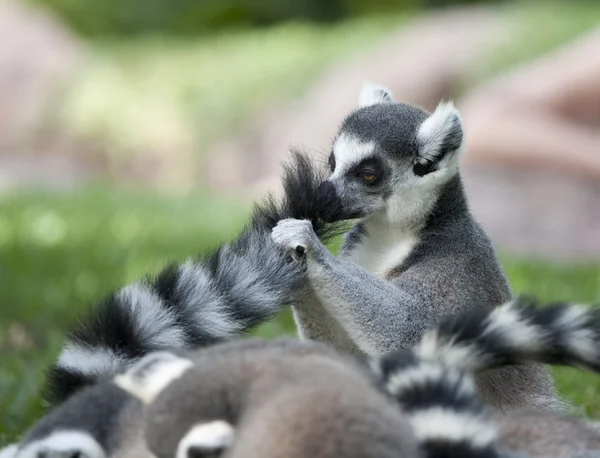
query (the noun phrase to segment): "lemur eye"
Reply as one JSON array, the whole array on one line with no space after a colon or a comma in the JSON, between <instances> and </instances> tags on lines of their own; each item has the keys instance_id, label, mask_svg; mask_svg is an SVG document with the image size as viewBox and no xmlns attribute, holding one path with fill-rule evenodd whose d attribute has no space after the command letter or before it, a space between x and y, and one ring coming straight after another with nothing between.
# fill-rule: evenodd
<instances>
[{"instance_id":1,"label":"lemur eye","mask_svg":"<svg viewBox=\"0 0 600 458\"><path fill-rule=\"evenodd\" d=\"M367 183L374 183L376 180L376 175L371 173L363 173L359 176Z\"/></svg>"}]
</instances>

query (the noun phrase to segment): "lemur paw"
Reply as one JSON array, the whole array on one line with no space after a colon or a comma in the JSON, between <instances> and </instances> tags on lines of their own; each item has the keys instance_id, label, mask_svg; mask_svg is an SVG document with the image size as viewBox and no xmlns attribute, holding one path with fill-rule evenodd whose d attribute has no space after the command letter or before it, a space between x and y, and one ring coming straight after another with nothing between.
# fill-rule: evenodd
<instances>
[{"instance_id":1,"label":"lemur paw","mask_svg":"<svg viewBox=\"0 0 600 458\"><path fill-rule=\"evenodd\" d=\"M278 221L278 224L272 229L272 238L276 244L290 251L295 258L300 258L314 247L315 240L318 240L312 226L311 222L307 220L289 219Z\"/></svg>"}]
</instances>

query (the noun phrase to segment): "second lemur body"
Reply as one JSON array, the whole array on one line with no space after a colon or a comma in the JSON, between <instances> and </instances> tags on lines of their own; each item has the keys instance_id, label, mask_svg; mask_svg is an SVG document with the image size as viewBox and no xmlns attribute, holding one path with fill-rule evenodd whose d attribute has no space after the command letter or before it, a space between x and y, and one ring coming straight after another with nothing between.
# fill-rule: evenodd
<instances>
[{"instance_id":1,"label":"second lemur body","mask_svg":"<svg viewBox=\"0 0 600 458\"><path fill-rule=\"evenodd\" d=\"M579 420L548 413L514 413L493 415L480 400L471 375L490 369L531 361L577 366L600 372L600 315L597 309L560 304L537 310L526 300L512 301L492 310L467 313L445 320L426 333L415 347L371 359L368 367L322 343L289 340L269 341L258 339L229 342L182 355L167 352L151 353L111 381L82 389L33 427L19 444L0 454L4 458L215 458L323 458L344 457L367 458L435 458L450 457L477 458L566 458L599 456L600 433Z\"/></svg>"},{"instance_id":2,"label":"second lemur body","mask_svg":"<svg viewBox=\"0 0 600 458\"><path fill-rule=\"evenodd\" d=\"M338 348L351 352L378 355L414 345L427 329L445 315L499 304L511 299L511 290L490 240L470 212L459 172L458 161L464 142L460 116L451 104L442 104L431 114L417 107L395 102L384 88L367 86L363 94L360 107L345 119L334 141L330 160L331 176L321 187L319 199L323 202L323 217L329 220L360 219L347 234L339 256L333 256L318 239L307 222L299 220L284 220L273 230L273 239L296 256L304 251L311 293L293 307L296 323L303 338L330 342ZM500 410L528 407L554 408L560 406L549 372L541 364L502 369L479 377L478 383L483 399Z\"/></svg>"}]
</instances>

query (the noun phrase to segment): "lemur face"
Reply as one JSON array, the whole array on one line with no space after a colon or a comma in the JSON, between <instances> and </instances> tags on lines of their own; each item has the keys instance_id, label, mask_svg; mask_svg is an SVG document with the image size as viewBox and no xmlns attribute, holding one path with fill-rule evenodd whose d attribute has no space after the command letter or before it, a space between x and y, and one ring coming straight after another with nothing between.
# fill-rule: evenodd
<instances>
[{"instance_id":1,"label":"lemur face","mask_svg":"<svg viewBox=\"0 0 600 458\"><path fill-rule=\"evenodd\" d=\"M222 408L218 396L212 397L204 395L202 389L215 392L214 385L218 380L218 376L211 376L211 369L201 370L190 359L167 352L155 352L144 357L123 374L116 376L114 382L146 404L144 415L144 435L147 447L158 458L211 458L220 456L233 442L233 427L222 419Z\"/></svg>"},{"instance_id":2,"label":"lemur face","mask_svg":"<svg viewBox=\"0 0 600 458\"><path fill-rule=\"evenodd\" d=\"M329 160L332 175L322 187L322 192L328 195L327 202L337 202L332 207L331 214L322 216L327 220L363 218L384 209L390 199L401 194L403 189L439 182L456 172L457 153L461 148L463 136L459 115L451 104L441 104L432 115L419 107L403 103L395 103L388 91L380 87L368 86L363 90L360 107L345 119L334 141Z\"/></svg>"},{"instance_id":3,"label":"lemur face","mask_svg":"<svg viewBox=\"0 0 600 458\"><path fill-rule=\"evenodd\" d=\"M47 436L31 442L15 452L14 458L107 458L103 449L93 436L86 431L68 430L52 432Z\"/></svg>"}]
</instances>

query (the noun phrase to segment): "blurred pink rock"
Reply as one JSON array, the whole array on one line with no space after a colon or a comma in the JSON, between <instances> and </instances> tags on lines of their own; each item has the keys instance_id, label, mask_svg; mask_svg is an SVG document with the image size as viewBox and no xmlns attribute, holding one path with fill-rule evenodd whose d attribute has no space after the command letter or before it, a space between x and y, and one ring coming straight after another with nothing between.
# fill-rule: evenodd
<instances>
[{"instance_id":1,"label":"blurred pink rock","mask_svg":"<svg viewBox=\"0 0 600 458\"><path fill-rule=\"evenodd\" d=\"M457 103L464 115L469 149L465 162L463 173L473 212L500 248L526 256L561 259L577 258L598 259L600 255L600 179L600 146L593 155L567 149L552 154L543 144L534 149L501 121L515 115L514 106L523 107L521 114L534 104L543 115L545 109L543 101L560 106L566 112L589 111L588 121L593 124L600 115L600 102L594 94L581 98L581 73L599 61L598 38L593 38L570 45L527 66L485 83ZM208 166L208 178L224 176L213 171L234 170L227 182L217 181L212 183L217 189L238 192L253 187L257 196L269 189L278 190L279 163L286 157L289 145L306 145L308 150L327 156L331 139L344 116L356 106L359 89L366 79L388 86L399 100L411 102L432 109L440 99L452 97L458 79L481 58L491 45L511 38L503 16L493 9L457 9L426 16L397 31L378 48L341 65L337 63L301 102L284 108L275 107L259 116L244 135L228 139L206 156L217 159ZM551 83L566 80L574 90L561 106ZM589 136L591 153L600 132L597 127Z\"/></svg>"},{"instance_id":2,"label":"blurred pink rock","mask_svg":"<svg viewBox=\"0 0 600 458\"><path fill-rule=\"evenodd\" d=\"M473 8L459 8L423 16L402 26L379 46L346 62L335 62L305 97L294 105L273 107L258 116L242 135L229 139L209 150L205 156L219 161L207 166L207 179L214 177L222 178L222 174L213 173L225 164L244 173L233 173L235 179L227 181L227 188L237 190L253 187L258 194L278 186L279 163L287 157L289 146L306 146L308 150L328 153L332 137L342 119L357 106L360 90L364 82L369 80L389 87L398 100L407 101L432 109L439 99L450 96L451 90L466 66L473 66L491 45L503 39L504 19L495 9ZM222 188L224 183L220 181L212 181L215 187Z\"/></svg>"},{"instance_id":3,"label":"blurred pink rock","mask_svg":"<svg viewBox=\"0 0 600 458\"><path fill-rule=\"evenodd\" d=\"M546 168L558 171L570 171L600 181L600 26L552 52L490 80L469 91L459 104L467 130L467 159L472 162L512 164L518 167Z\"/></svg>"},{"instance_id":4,"label":"blurred pink rock","mask_svg":"<svg viewBox=\"0 0 600 458\"><path fill-rule=\"evenodd\" d=\"M66 84L77 68L83 51L81 44L57 20L47 13L33 8L13 0L0 0L0 153L12 149L27 138L43 117L54 91Z\"/></svg>"}]
</instances>

